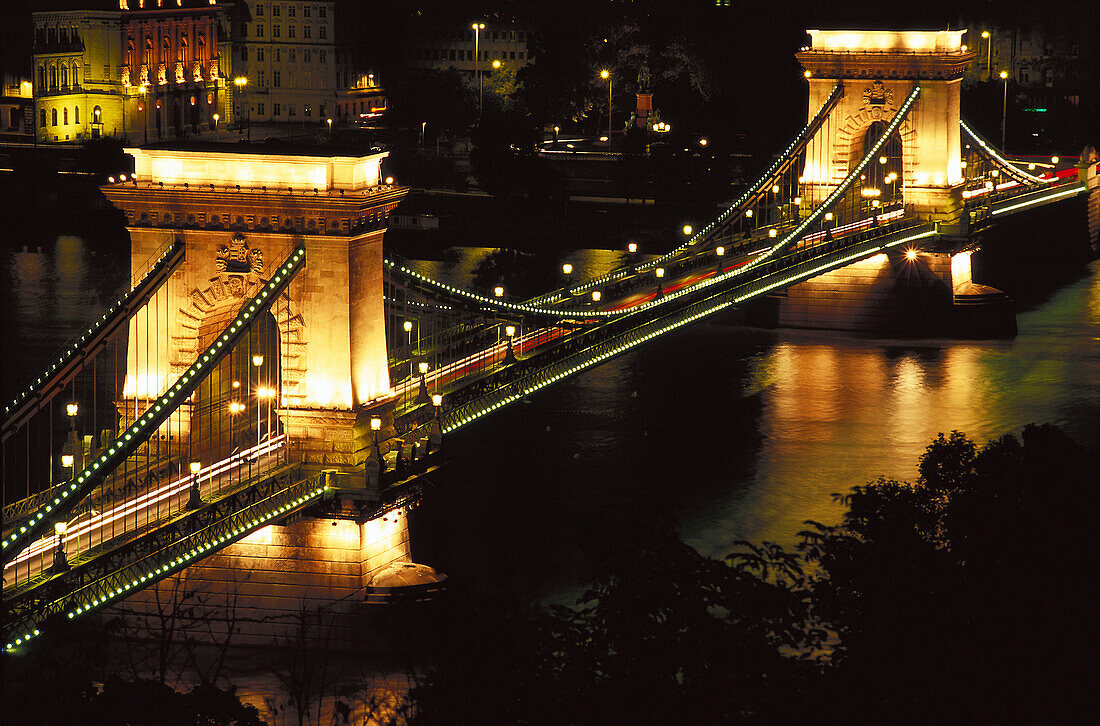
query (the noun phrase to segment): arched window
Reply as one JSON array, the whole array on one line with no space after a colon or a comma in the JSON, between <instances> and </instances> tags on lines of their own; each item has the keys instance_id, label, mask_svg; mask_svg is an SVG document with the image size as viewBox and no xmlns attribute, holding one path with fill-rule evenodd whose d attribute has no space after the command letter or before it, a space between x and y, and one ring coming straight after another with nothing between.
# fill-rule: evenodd
<instances>
[{"instance_id":1,"label":"arched window","mask_svg":"<svg viewBox=\"0 0 1100 726\"><path fill-rule=\"evenodd\" d=\"M152 64L153 62L154 48L152 38L147 38L145 42L145 52L142 60L143 64Z\"/></svg>"},{"instance_id":2,"label":"arched window","mask_svg":"<svg viewBox=\"0 0 1100 726\"><path fill-rule=\"evenodd\" d=\"M57 69L55 65L50 65L49 70L49 85L51 90L57 90Z\"/></svg>"},{"instance_id":3,"label":"arched window","mask_svg":"<svg viewBox=\"0 0 1100 726\"><path fill-rule=\"evenodd\" d=\"M92 123L100 123L102 119L102 111L101 107L97 105L93 108L92 115Z\"/></svg>"},{"instance_id":4,"label":"arched window","mask_svg":"<svg viewBox=\"0 0 1100 726\"><path fill-rule=\"evenodd\" d=\"M79 86L79 80L78 65L74 62L71 69L71 77L72 85L74 88Z\"/></svg>"},{"instance_id":5,"label":"arched window","mask_svg":"<svg viewBox=\"0 0 1100 726\"><path fill-rule=\"evenodd\" d=\"M44 90L46 86L46 75L45 66L41 65L37 67L37 81L39 90Z\"/></svg>"},{"instance_id":6,"label":"arched window","mask_svg":"<svg viewBox=\"0 0 1100 726\"><path fill-rule=\"evenodd\" d=\"M170 53L170 49L171 45L169 37L166 34L162 39L162 56L161 58L162 62L168 62Z\"/></svg>"},{"instance_id":7,"label":"arched window","mask_svg":"<svg viewBox=\"0 0 1100 726\"><path fill-rule=\"evenodd\" d=\"M51 125L56 127L58 124L58 118L57 109L55 108L51 110Z\"/></svg>"},{"instance_id":8,"label":"arched window","mask_svg":"<svg viewBox=\"0 0 1100 726\"><path fill-rule=\"evenodd\" d=\"M183 63L188 63L190 59L189 56L189 43L187 37L181 37L180 44L180 57Z\"/></svg>"},{"instance_id":9,"label":"arched window","mask_svg":"<svg viewBox=\"0 0 1100 726\"><path fill-rule=\"evenodd\" d=\"M125 65L132 68L134 64L134 48L133 41L129 40L127 44L126 59Z\"/></svg>"},{"instance_id":10,"label":"arched window","mask_svg":"<svg viewBox=\"0 0 1100 726\"><path fill-rule=\"evenodd\" d=\"M63 125L68 125L69 121L69 116L67 107L63 109L62 117Z\"/></svg>"},{"instance_id":11,"label":"arched window","mask_svg":"<svg viewBox=\"0 0 1100 726\"><path fill-rule=\"evenodd\" d=\"M40 109L40 115L39 124L41 128L45 128L47 124L46 109Z\"/></svg>"},{"instance_id":12,"label":"arched window","mask_svg":"<svg viewBox=\"0 0 1100 726\"><path fill-rule=\"evenodd\" d=\"M79 107L74 107L74 124L79 125L80 123L80 116Z\"/></svg>"},{"instance_id":13,"label":"arched window","mask_svg":"<svg viewBox=\"0 0 1100 726\"><path fill-rule=\"evenodd\" d=\"M61 88L68 88L68 67L62 63L60 70L61 81L60 82Z\"/></svg>"}]
</instances>

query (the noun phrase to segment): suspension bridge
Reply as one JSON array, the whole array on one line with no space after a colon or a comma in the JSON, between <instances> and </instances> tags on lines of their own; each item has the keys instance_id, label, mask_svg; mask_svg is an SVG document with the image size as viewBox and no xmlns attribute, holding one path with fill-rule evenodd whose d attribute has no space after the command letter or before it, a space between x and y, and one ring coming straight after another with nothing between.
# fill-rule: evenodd
<instances>
[{"instance_id":1,"label":"suspension bridge","mask_svg":"<svg viewBox=\"0 0 1100 726\"><path fill-rule=\"evenodd\" d=\"M810 32L813 44L798 53L810 87L806 125L751 186L720 215L667 252L524 300L447 283L382 247L386 220L408 190L381 178L382 153L342 157L317 149L157 145L133 150L135 174L106 184L102 192L126 216L133 257L130 288L4 407L3 490L4 646L18 650L56 621L72 620L131 600L175 574L230 551L240 562L290 558L295 567L272 567L255 594L256 607L271 606L264 591L281 588L285 600L305 599L331 568L311 569L291 551L318 548L344 568L339 585L326 580L325 593L360 598L376 573L410 554L403 516L416 497L418 480L440 464L445 435L613 356L731 308L863 265L888 280L913 274L952 290L970 281L969 256L983 230L1039 208L1083 199L1095 233L1100 207L1095 157L1075 165L1014 162L959 118L959 78L975 54L961 45L962 32ZM289 546L258 535L271 525L312 533ZM309 527L319 519L332 520L332 532Z\"/></svg>"}]
</instances>

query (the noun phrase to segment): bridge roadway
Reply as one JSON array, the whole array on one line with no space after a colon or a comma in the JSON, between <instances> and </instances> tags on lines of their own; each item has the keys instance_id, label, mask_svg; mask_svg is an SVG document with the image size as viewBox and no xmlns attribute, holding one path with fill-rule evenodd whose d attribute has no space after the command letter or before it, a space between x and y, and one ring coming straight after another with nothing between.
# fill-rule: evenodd
<instances>
[{"instance_id":1,"label":"bridge roadway","mask_svg":"<svg viewBox=\"0 0 1100 726\"><path fill-rule=\"evenodd\" d=\"M157 526L188 508L194 483L198 480L201 497L206 500L227 495L249 483L253 476L269 470L284 460L287 437L283 434L203 468L197 473L179 477L119 505L98 511L91 509L79 514L67 523L67 531L62 538L67 561L76 562L86 558L105 545L116 546L146 529ZM5 596L9 596L18 590L8 590L20 584L32 584L43 575L50 574L54 564L54 554L58 549L58 535L47 535L32 543L4 567Z\"/></svg>"}]
</instances>

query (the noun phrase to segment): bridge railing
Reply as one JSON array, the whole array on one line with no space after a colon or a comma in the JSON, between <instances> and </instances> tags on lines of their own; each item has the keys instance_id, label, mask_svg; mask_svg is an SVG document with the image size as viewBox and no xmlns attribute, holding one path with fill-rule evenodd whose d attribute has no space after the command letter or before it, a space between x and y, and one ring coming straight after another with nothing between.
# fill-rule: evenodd
<instances>
[{"instance_id":1,"label":"bridge railing","mask_svg":"<svg viewBox=\"0 0 1100 726\"><path fill-rule=\"evenodd\" d=\"M850 239L838 238L790 253L757 268L754 276L737 279L733 286L710 288L703 298L693 301L685 297L682 305L642 323L625 319L608 322L557 349L546 358L529 361L530 365L538 368L525 370L521 365L471 391L469 399L447 408L440 417L443 433L448 433L558 381L589 368L636 346L737 304L906 243L933 237L936 232L933 224L900 221L894 224L868 230Z\"/></svg>"},{"instance_id":2,"label":"bridge railing","mask_svg":"<svg viewBox=\"0 0 1100 726\"><path fill-rule=\"evenodd\" d=\"M325 492L325 474L319 474L312 477L298 480L259 501L227 512L217 520L195 531L191 532L120 568L60 594L56 593L31 607L22 608L17 619L4 619L5 649L17 648L37 636L49 621L62 618L71 620L99 609L170 576L191 564L239 540L263 526L282 520L316 501Z\"/></svg>"},{"instance_id":3,"label":"bridge railing","mask_svg":"<svg viewBox=\"0 0 1100 726\"><path fill-rule=\"evenodd\" d=\"M298 246L252 299L244 299L236 316L227 327L165 393L151 402L149 407L99 455L53 499L46 503L2 540L2 561L5 566L51 522L64 517L82 499L152 436L176 409L192 395L201 381L209 374L249 330L253 318L266 311L289 285L291 280L305 262L305 248Z\"/></svg>"}]
</instances>

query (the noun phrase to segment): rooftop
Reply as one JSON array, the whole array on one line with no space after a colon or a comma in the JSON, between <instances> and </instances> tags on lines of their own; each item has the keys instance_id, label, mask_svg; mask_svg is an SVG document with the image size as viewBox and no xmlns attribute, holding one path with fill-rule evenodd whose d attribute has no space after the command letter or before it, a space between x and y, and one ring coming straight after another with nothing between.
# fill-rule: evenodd
<instances>
[{"instance_id":1,"label":"rooftop","mask_svg":"<svg viewBox=\"0 0 1100 726\"><path fill-rule=\"evenodd\" d=\"M124 150L135 158L135 175L145 183L169 185L213 185L238 188L289 187L304 189L359 191L382 186L381 162L389 153L375 149L366 153L350 148L273 143L257 144L224 144L213 142L188 142L184 143L161 143Z\"/></svg>"}]
</instances>

